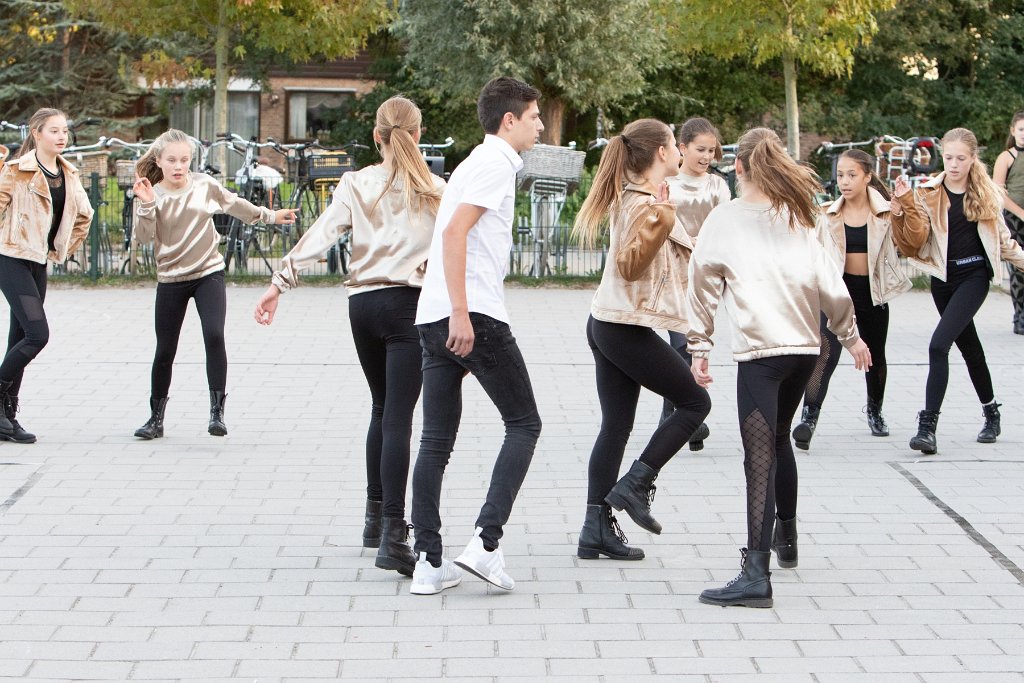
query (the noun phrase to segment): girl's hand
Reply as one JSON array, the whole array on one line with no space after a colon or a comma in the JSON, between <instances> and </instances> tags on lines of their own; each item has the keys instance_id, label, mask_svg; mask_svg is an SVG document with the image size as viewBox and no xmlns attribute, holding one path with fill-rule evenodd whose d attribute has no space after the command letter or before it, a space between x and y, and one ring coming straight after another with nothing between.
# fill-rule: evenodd
<instances>
[{"instance_id":1,"label":"girl's hand","mask_svg":"<svg viewBox=\"0 0 1024 683\"><path fill-rule=\"evenodd\" d=\"M708 358L694 358L691 367L691 372L697 384L704 388L706 388L714 381L708 371Z\"/></svg>"},{"instance_id":2,"label":"girl's hand","mask_svg":"<svg viewBox=\"0 0 1024 683\"><path fill-rule=\"evenodd\" d=\"M292 209L280 209L275 212L275 224L294 224L296 221L296 211Z\"/></svg>"},{"instance_id":3,"label":"girl's hand","mask_svg":"<svg viewBox=\"0 0 1024 683\"><path fill-rule=\"evenodd\" d=\"M149 179L147 178L136 176L136 181L133 186L133 193L140 201L147 202L155 201L155 193Z\"/></svg>"},{"instance_id":4,"label":"girl's hand","mask_svg":"<svg viewBox=\"0 0 1024 683\"><path fill-rule=\"evenodd\" d=\"M902 215L903 209L901 198L907 195L911 190L910 186L902 176L896 179L894 187L894 192L890 201L890 213L896 216Z\"/></svg>"},{"instance_id":5,"label":"girl's hand","mask_svg":"<svg viewBox=\"0 0 1024 683\"><path fill-rule=\"evenodd\" d=\"M262 325L271 325L278 306L280 294L280 290L276 286L272 284L259 300L256 306L255 313L255 318L256 322Z\"/></svg>"},{"instance_id":6,"label":"girl's hand","mask_svg":"<svg viewBox=\"0 0 1024 683\"><path fill-rule=\"evenodd\" d=\"M863 339L859 339L855 345L849 348L849 352L854 357L855 366L858 370L866 372L871 367L872 363L871 354L866 344Z\"/></svg>"},{"instance_id":7,"label":"girl's hand","mask_svg":"<svg viewBox=\"0 0 1024 683\"><path fill-rule=\"evenodd\" d=\"M669 188L667 183L664 182L659 185L656 197L653 199L652 203L667 203L669 200Z\"/></svg>"}]
</instances>

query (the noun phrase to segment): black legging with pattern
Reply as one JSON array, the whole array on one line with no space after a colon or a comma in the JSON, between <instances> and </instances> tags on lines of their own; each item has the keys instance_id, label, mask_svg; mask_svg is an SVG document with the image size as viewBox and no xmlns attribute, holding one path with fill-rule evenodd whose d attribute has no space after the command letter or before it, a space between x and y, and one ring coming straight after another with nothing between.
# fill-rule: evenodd
<instances>
[{"instance_id":1,"label":"black legging with pattern","mask_svg":"<svg viewBox=\"0 0 1024 683\"><path fill-rule=\"evenodd\" d=\"M1010 267L1010 293L1014 311L1014 325L1020 327L1024 326L1024 273L1016 268ZM1006 223L1012 237L1024 248L1024 221L1008 211L1003 211Z\"/></svg>"},{"instance_id":2,"label":"black legging with pattern","mask_svg":"<svg viewBox=\"0 0 1024 683\"><path fill-rule=\"evenodd\" d=\"M776 512L782 520L796 517L798 480L796 463L790 438L792 421L802 399L807 381L817 358L810 355L788 355L746 361L738 363L737 402L741 439L743 443L747 498L748 549L758 551L769 551Z\"/></svg>"}]
</instances>

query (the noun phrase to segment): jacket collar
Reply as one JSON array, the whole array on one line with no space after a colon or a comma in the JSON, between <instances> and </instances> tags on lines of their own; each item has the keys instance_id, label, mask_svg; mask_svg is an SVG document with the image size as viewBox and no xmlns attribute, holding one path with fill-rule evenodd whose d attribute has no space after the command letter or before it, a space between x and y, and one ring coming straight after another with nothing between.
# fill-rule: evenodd
<instances>
[{"instance_id":1,"label":"jacket collar","mask_svg":"<svg viewBox=\"0 0 1024 683\"><path fill-rule=\"evenodd\" d=\"M936 188L941 187L944 181L945 171L943 171L935 177L927 182L921 185L922 187L931 188Z\"/></svg>"},{"instance_id":2,"label":"jacket collar","mask_svg":"<svg viewBox=\"0 0 1024 683\"><path fill-rule=\"evenodd\" d=\"M877 217L889 212L890 210L890 205L878 191L872 187L868 187L868 194L869 208L872 214ZM845 202L845 198L840 195L840 198L833 202L825 212L832 215L839 214Z\"/></svg>"},{"instance_id":3,"label":"jacket collar","mask_svg":"<svg viewBox=\"0 0 1024 683\"><path fill-rule=\"evenodd\" d=\"M16 165L20 171L30 173L41 172L35 150L16 159L9 162L9 165ZM78 175L78 169L59 154L56 158L59 165L63 167L65 174L71 174Z\"/></svg>"},{"instance_id":4,"label":"jacket collar","mask_svg":"<svg viewBox=\"0 0 1024 683\"><path fill-rule=\"evenodd\" d=\"M658 189L648 181L645 180L641 183L627 182L624 187L624 191L629 191L652 195L656 197L658 193Z\"/></svg>"}]
</instances>

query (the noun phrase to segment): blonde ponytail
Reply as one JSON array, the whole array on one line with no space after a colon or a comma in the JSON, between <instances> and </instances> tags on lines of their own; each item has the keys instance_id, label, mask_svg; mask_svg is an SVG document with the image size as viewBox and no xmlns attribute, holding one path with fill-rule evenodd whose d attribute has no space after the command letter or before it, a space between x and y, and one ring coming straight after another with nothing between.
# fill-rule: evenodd
<instances>
[{"instance_id":1,"label":"blonde ponytail","mask_svg":"<svg viewBox=\"0 0 1024 683\"><path fill-rule=\"evenodd\" d=\"M383 198L395 185L397 181L401 182L409 209L420 210L425 206L431 214L436 214L440 203L441 192L435 185L427 164L417 146L414 137L419 132L422 120L421 112L411 100L400 96L393 96L386 101L377 109L375 129L383 145L389 145L394 155L392 167L383 191L370 209L371 215Z\"/></svg>"},{"instance_id":2,"label":"blonde ponytail","mask_svg":"<svg viewBox=\"0 0 1024 683\"><path fill-rule=\"evenodd\" d=\"M782 216L785 208L789 227L792 231L798 225L809 229L814 227L819 211L815 198L822 190L817 174L809 167L794 161L783 147L780 139L774 131L766 128L755 128L746 132L737 143L737 159L742 162L745 173L744 182L751 182L766 195L777 215Z\"/></svg>"},{"instance_id":3,"label":"blonde ponytail","mask_svg":"<svg viewBox=\"0 0 1024 683\"><path fill-rule=\"evenodd\" d=\"M642 119L626 125L621 134L613 137L603 153L589 193L579 211L573 225L572 236L586 246L594 245L611 209L620 202L624 185L628 182L640 182L644 173L655 163L657 153L660 148L674 145L674 140L671 131L666 124L655 119Z\"/></svg>"}]
</instances>

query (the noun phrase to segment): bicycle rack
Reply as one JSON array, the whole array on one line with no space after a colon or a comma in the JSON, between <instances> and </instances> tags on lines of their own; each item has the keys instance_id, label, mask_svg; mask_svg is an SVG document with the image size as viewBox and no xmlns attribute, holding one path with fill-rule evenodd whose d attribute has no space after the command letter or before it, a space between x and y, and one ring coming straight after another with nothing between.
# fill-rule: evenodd
<instances>
[{"instance_id":1,"label":"bicycle rack","mask_svg":"<svg viewBox=\"0 0 1024 683\"><path fill-rule=\"evenodd\" d=\"M559 224L560 215L565 205L567 196L577 188L582 174L585 152L575 150L575 146L565 147L538 144L522 154L524 165L518 175L519 189L530 191L531 232L534 242L534 263L530 270L531 275L538 278L551 274L550 256L552 252L552 241L557 240L564 245L564 227ZM557 254L563 258L565 254Z\"/></svg>"}]
</instances>

